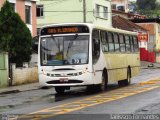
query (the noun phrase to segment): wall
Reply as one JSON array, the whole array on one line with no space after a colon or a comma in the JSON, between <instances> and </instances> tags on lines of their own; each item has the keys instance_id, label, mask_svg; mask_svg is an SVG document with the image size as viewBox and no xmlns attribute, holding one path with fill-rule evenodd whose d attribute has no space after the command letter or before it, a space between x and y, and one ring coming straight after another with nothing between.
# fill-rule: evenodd
<instances>
[{"instance_id":1,"label":"wall","mask_svg":"<svg viewBox=\"0 0 160 120\"><path fill-rule=\"evenodd\" d=\"M38 68L36 67L28 67L28 63L24 63L23 67L24 66L25 67L20 68L16 68L16 64L12 64L12 85L16 85L28 83L38 82Z\"/></svg>"},{"instance_id":2,"label":"wall","mask_svg":"<svg viewBox=\"0 0 160 120\"><path fill-rule=\"evenodd\" d=\"M39 0L41 1L37 2L37 5L44 5L44 11L47 11L45 12L44 12L44 16L39 18L37 18L37 22L38 26L36 27L40 28L40 27L48 24L59 23L64 23L77 21L78 22L83 22L83 18L82 7L83 3L78 0L72 0L66 1L62 0L56 1L47 1ZM78 12L73 12L76 11Z\"/></svg>"},{"instance_id":3,"label":"wall","mask_svg":"<svg viewBox=\"0 0 160 120\"><path fill-rule=\"evenodd\" d=\"M33 37L37 35L37 24L36 11L36 2L32 2L32 35Z\"/></svg>"},{"instance_id":4,"label":"wall","mask_svg":"<svg viewBox=\"0 0 160 120\"><path fill-rule=\"evenodd\" d=\"M9 86L8 85L8 54L6 53L0 53L0 88L3 87Z\"/></svg>"},{"instance_id":5,"label":"wall","mask_svg":"<svg viewBox=\"0 0 160 120\"><path fill-rule=\"evenodd\" d=\"M156 62L159 63L160 63L160 53L156 53Z\"/></svg>"},{"instance_id":6,"label":"wall","mask_svg":"<svg viewBox=\"0 0 160 120\"><path fill-rule=\"evenodd\" d=\"M93 11L95 11L96 10L95 5L97 4L103 6L107 6L108 8L108 19L100 18L96 17L95 13L93 12L92 17L93 15L93 23L97 24L98 25L109 27L112 27L112 15L111 6L111 2L108 0L109 1L105 0L100 0L102 1L98 0L93 0L93 9L92 7ZM100 13L103 14L103 13L104 12Z\"/></svg>"},{"instance_id":7,"label":"wall","mask_svg":"<svg viewBox=\"0 0 160 120\"><path fill-rule=\"evenodd\" d=\"M40 28L45 25L59 23L70 23L77 22L81 23L84 22L83 19L83 0L69 0L63 1L65 0L53 1L49 1L39 0L41 1L37 2L37 5L44 5L44 16L42 17L37 17L37 27ZM103 26L107 26L111 27L112 23L111 18L111 5L110 0L100 0L102 1L96 0L86 0L86 19L87 23L95 23ZM101 5L106 6L109 8L108 19L100 19L95 17L95 3L97 3Z\"/></svg>"},{"instance_id":8,"label":"wall","mask_svg":"<svg viewBox=\"0 0 160 120\"><path fill-rule=\"evenodd\" d=\"M0 9L4 3L5 0L0 0Z\"/></svg>"}]
</instances>

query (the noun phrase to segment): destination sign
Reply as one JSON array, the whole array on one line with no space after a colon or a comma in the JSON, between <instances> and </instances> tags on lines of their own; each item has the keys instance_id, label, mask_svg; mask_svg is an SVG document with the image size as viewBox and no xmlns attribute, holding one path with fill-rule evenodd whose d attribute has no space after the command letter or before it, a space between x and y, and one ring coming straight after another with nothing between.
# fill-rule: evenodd
<instances>
[{"instance_id":1,"label":"destination sign","mask_svg":"<svg viewBox=\"0 0 160 120\"><path fill-rule=\"evenodd\" d=\"M58 26L54 27L47 27L42 29L41 31L41 35L45 35L58 34L62 34L77 33L89 33L89 30L87 26Z\"/></svg>"}]
</instances>

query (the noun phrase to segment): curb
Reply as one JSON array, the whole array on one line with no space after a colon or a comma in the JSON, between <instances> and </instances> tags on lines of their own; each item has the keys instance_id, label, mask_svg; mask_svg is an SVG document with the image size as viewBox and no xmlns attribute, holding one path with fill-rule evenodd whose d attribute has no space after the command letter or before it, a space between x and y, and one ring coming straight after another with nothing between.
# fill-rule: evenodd
<instances>
[{"instance_id":1,"label":"curb","mask_svg":"<svg viewBox=\"0 0 160 120\"><path fill-rule=\"evenodd\" d=\"M27 91L36 90L41 89L41 88L38 83L34 83L30 84L27 84L15 86L8 87L4 88L0 88L0 95L6 94L17 93Z\"/></svg>"}]
</instances>

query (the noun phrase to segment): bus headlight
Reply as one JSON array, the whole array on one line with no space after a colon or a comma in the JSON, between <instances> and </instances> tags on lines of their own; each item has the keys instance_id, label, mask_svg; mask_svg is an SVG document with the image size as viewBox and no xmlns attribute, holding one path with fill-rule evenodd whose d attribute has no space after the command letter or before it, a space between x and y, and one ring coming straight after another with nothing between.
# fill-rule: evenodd
<instances>
[{"instance_id":1,"label":"bus headlight","mask_svg":"<svg viewBox=\"0 0 160 120\"><path fill-rule=\"evenodd\" d=\"M42 68L41 72L42 70L43 75L47 75L47 74Z\"/></svg>"}]
</instances>

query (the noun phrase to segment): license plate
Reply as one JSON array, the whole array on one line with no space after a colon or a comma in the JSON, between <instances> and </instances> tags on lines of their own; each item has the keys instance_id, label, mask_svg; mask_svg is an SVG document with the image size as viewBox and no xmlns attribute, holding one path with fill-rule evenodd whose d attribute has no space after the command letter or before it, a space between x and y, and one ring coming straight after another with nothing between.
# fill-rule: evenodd
<instances>
[{"instance_id":1,"label":"license plate","mask_svg":"<svg viewBox=\"0 0 160 120\"><path fill-rule=\"evenodd\" d=\"M68 78L60 78L59 81L62 82L68 82Z\"/></svg>"}]
</instances>

